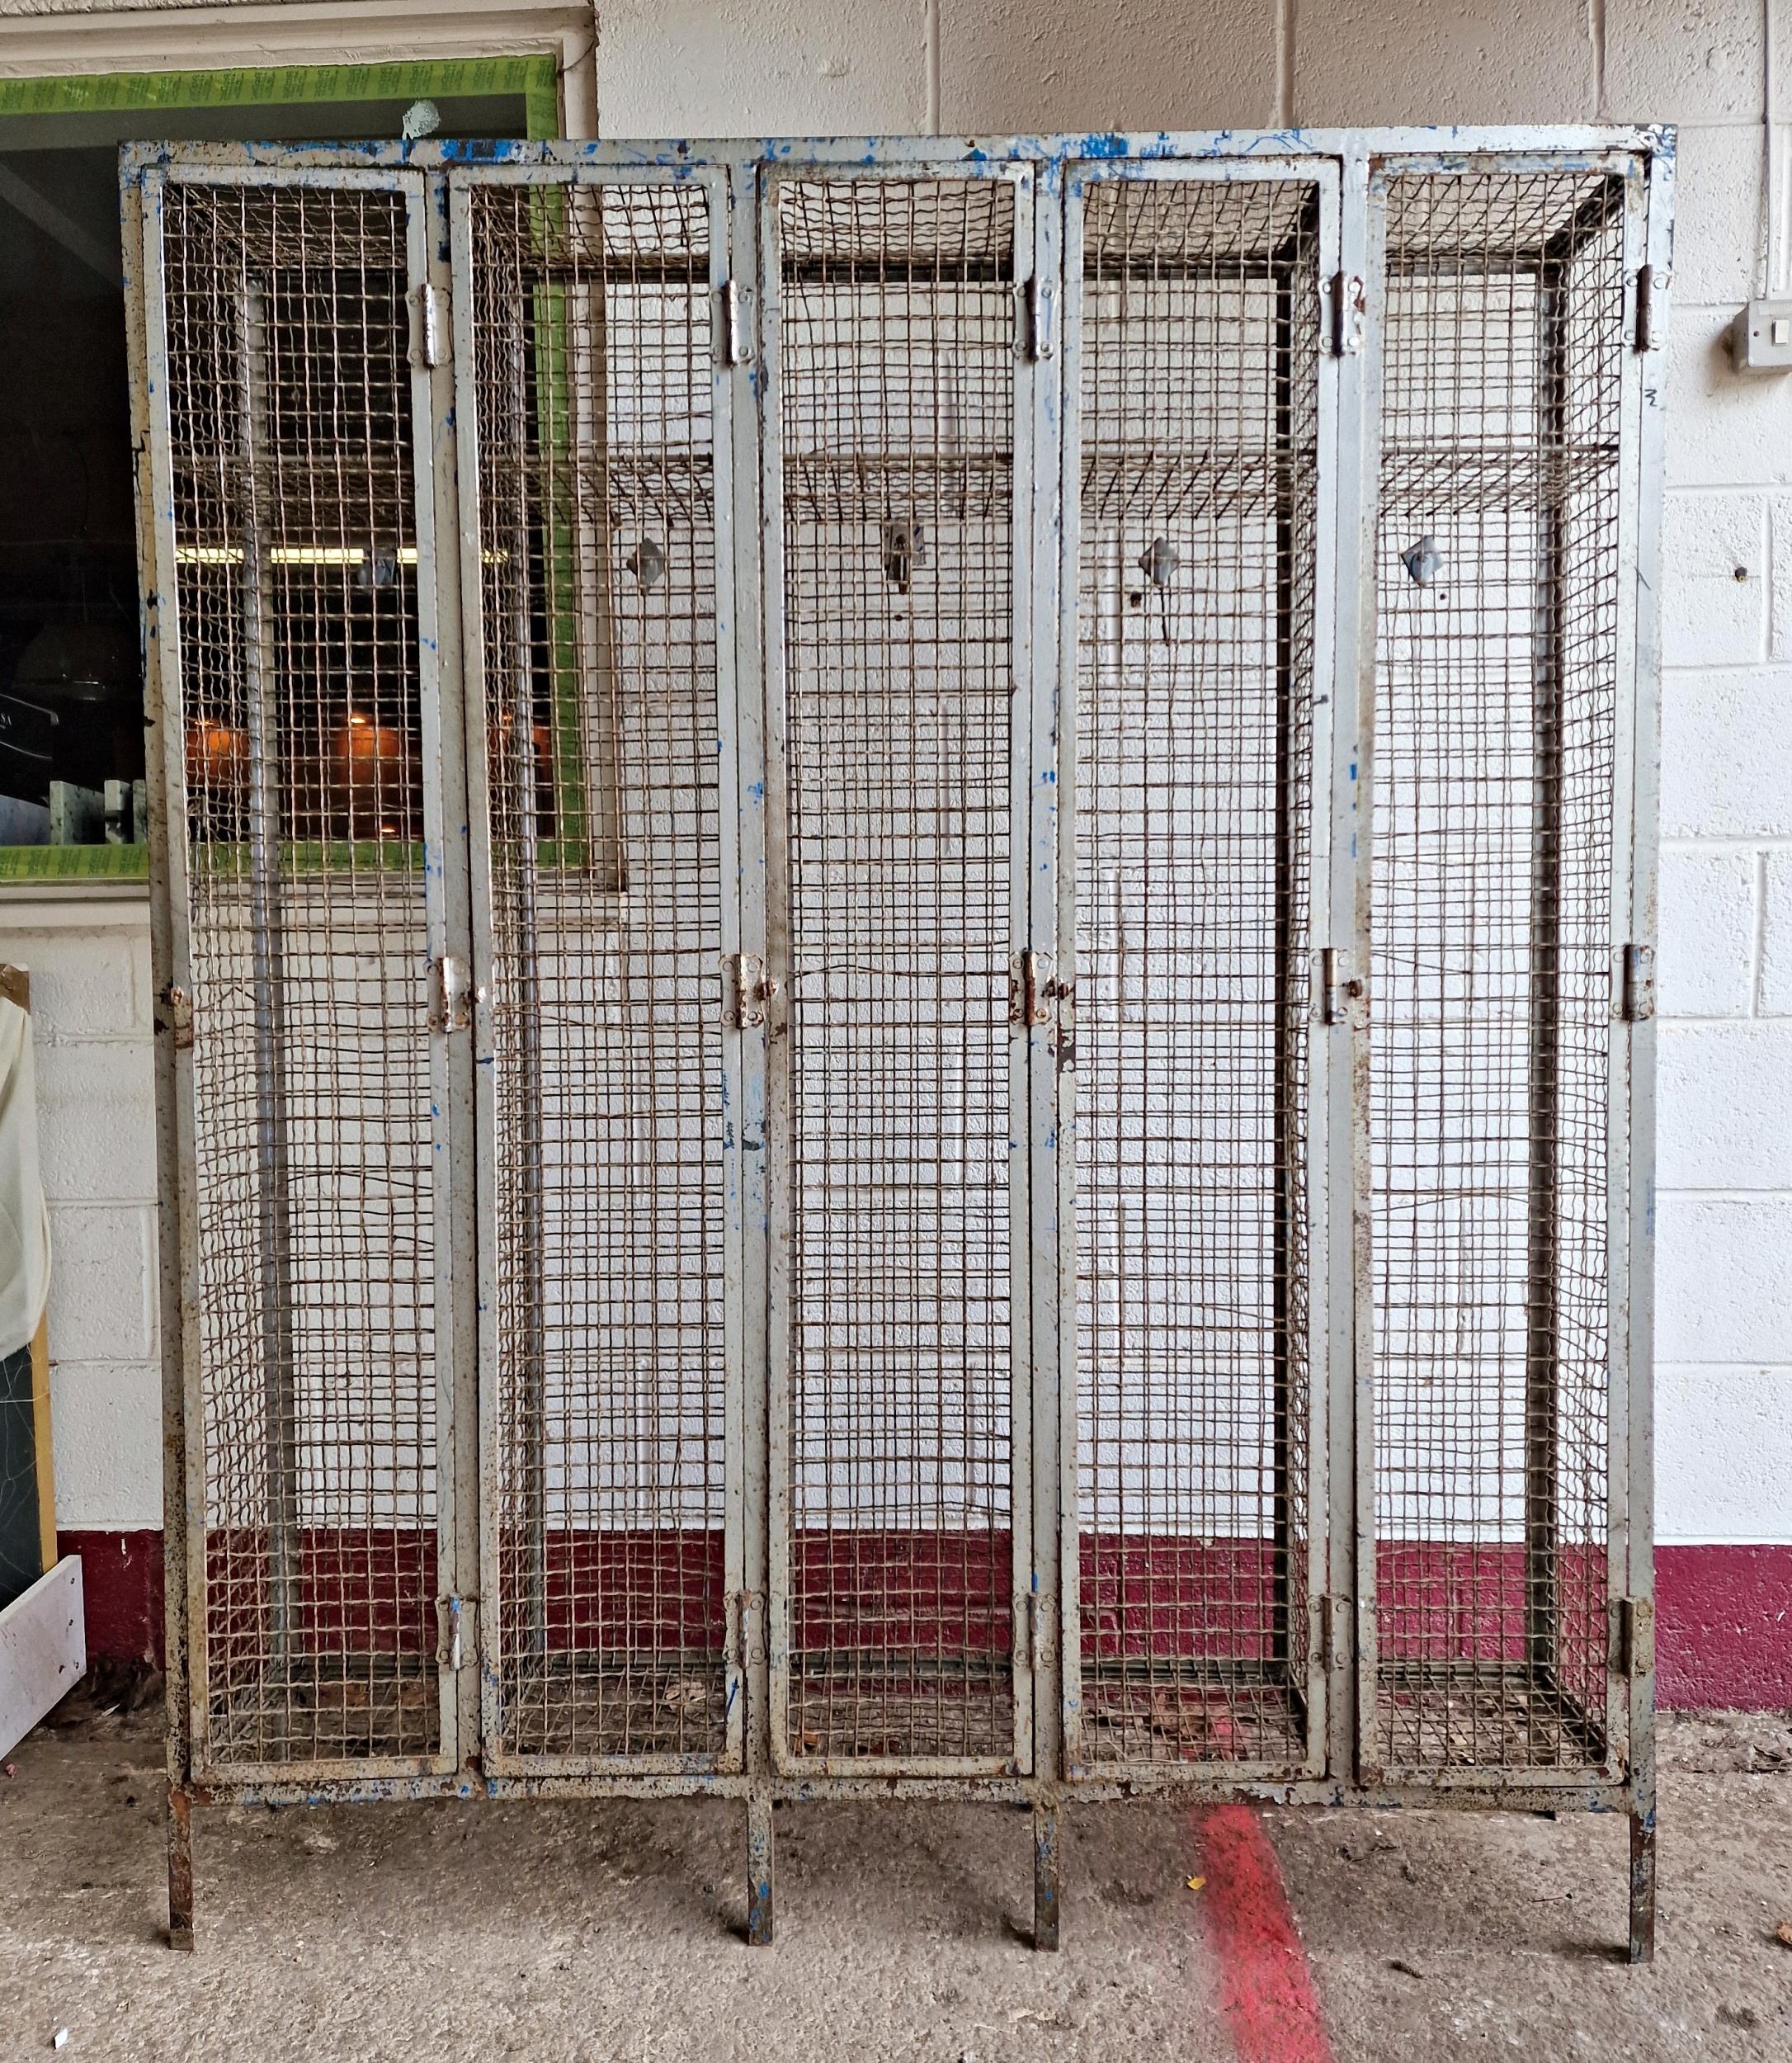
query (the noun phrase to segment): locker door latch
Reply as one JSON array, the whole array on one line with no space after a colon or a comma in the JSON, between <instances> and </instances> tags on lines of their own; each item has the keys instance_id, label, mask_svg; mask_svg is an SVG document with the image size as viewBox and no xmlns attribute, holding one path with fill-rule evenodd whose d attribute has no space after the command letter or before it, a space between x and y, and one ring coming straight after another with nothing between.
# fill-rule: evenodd
<instances>
[{"instance_id":1,"label":"locker door latch","mask_svg":"<svg viewBox=\"0 0 1792 2063\"><path fill-rule=\"evenodd\" d=\"M743 1031L766 1022L766 1003L778 994L778 983L766 978L764 959L757 954L738 953L723 956L724 1019L729 1028Z\"/></svg>"},{"instance_id":2,"label":"locker door latch","mask_svg":"<svg viewBox=\"0 0 1792 2063\"><path fill-rule=\"evenodd\" d=\"M431 961L427 1021L431 1031L450 1032L466 1028L471 1022L472 985L469 966L465 960L444 955Z\"/></svg>"},{"instance_id":3,"label":"locker door latch","mask_svg":"<svg viewBox=\"0 0 1792 2063\"><path fill-rule=\"evenodd\" d=\"M1325 947L1317 955L1318 996L1320 1022L1329 1026L1347 1022L1349 1002L1363 995L1365 987L1361 979L1352 975L1348 955L1336 947Z\"/></svg>"},{"instance_id":4,"label":"locker door latch","mask_svg":"<svg viewBox=\"0 0 1792 2063\"><path fill-rule=\"evenodd\" d=\"M1635 351L1640 355L1658 349L1662 325L1661 319L1662 310L1658 305L1671 284L1670 276L1649 264L1641 266L1636 278Z\"/></svg>"},{"instance_id":5,"label":"locker door latch","mask_svg":"<svg viewBox=\"0 0 1792 2063\"><path fill-rule=\"evenodd\" d=\"M171 983L163 993L167 1011L166 1025L172 1031L175 1050L190 1050L194 1043L193 998L189 990Z\"/></svg>"},{"instance_id":6,"label":"locker door latch","mask_svg":"<svg viewBox=\"0 0 1792 2063\"><path fill-rule=\"evenodd\" d=\"M437 1599L438 1627L438 1664L445 1672L457 1673L464 1664L464 1600L457 1595L449 1594Z\"/></svg>"},{"instance_id":7,"label":"locker door latch","mask_svg":"<svg viewBox=\"0 0 1792 2063\"><path fill-rule=\"evenodd\" d=\"M1054 323L1055 290L1053 286L1035 275L1015 289L1019 311L1021 352L1024 358L1038 362L1051 359L1055 347Z\"/></svg>"},{"instance_id":8,"label":"locker door latch","mask_svg":"<svg viewBox=\"0 0 1792 2063\"><path fill-rule=\"evenodd\" d=\"M1050 956L1030 949L1015 956L1011 963L1009 1017L1012 1026L1030 1027L1049 1023L1051 1017L1051 1001L1057 992L1053 976L1054 963Z\"/></svg>"},{"instance_id":9,"label":"locker door latch","mask_svg":"<svg viewBox=\"0 0 1792 2063\"><path fill-rule=\"evenodd\" d=\"M442 297L437 287L427 283L412 288L405 296L409 319L408 363L416 370L429 370L444 364L446 357L446 328Z\"/></svg>"},{"instance_id":10,"label":"locker door latch","mask_svg":"<svg viewBox=\"0 0 1792 2063\"><path fill-rule=\"evenodd\" d=\"M1619 1015L1621 1022L1643 1022L1653 1017L1655 1011L1655 955L1653 947L1629 942L1622 947L1620 984Z\"/></svg>"},{"instance_id":11,"label":"locker door latch","mask_svg":"<svg viewBox=\"0 0 1792 2063\"><path fill-rule=\"evenodd\" d=\"M1341 271L1332 276L1321 289L1322 330L1326 352L1339 357L1360 354L1363 347L1365 306L1365 286L1361 276Z\"/></svg>"},{"instance_id":12,"label":"locker door latch","mask_svg":"<svg viewBox=\"0 0 1792 2063\"><path fill-rule=\"evenodd\" d=\"M720 363L726 367L750 366L755 356L753 291L742 281L731 279L717 290L718 315L718 338Z\"/></svg>"},{"instance_id":13,"label":"locker door latch","mask_svg":"<svg viewBox=\"0 0 1792 2063\"><path fill-rule=\"evenodd\" d=\"M1617 1663L1618 1674L1632 1678L1647 1676L1655 1667L1654 1607L1653 1600L1646 1598L1625 1598L1615 1603Z\"/></svg>"}]
</instances>

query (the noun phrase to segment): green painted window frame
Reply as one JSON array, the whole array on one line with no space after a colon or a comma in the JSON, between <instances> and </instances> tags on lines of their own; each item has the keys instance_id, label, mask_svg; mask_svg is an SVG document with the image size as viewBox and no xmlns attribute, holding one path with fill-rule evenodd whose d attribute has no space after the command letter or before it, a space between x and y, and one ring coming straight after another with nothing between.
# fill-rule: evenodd
<instances>
[{"instance_id":1,"label":"green painted window frame","mask_svg":"<svg viewBox=\"0 0 1792 2063\"><path fill-rule=\"evenodd\" d=\"M558 64L553 54L538 54L461 59L158 72L126 72L0 78L0 149L4 149L6 117L114 111L177 112L184 109L339 104L375 101L518 96L525 102L526 139L549 141L562 134ZM147 879L149 854L142 845L0 846L0 881Z\"/></svg>"}]
</instances>

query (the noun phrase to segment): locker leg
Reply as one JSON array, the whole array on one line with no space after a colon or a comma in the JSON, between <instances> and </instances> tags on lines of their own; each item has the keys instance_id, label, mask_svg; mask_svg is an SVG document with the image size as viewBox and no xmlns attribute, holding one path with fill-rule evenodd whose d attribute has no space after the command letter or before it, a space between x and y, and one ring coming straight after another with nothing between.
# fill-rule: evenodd
<instances>
[{"instance_id":1,"label":"locker leg","mask_svg":"<svg viewBox=\"0 0 1792 2063\"><path fill-rule=\"evenodd\" d=\"M1629 1915L1628 1960L1632 1965L1651 1962L1653 1959L1656 1915L1656 1829L1653 1813L1633 1813L1629 1819Z\"/></svg>"},{"instance_id":2,"label":"locker leg","mask_svg":"<svg viewBox=\"0 0 1792 2063\"><path fill-rule=\"evenodd\" d=\"M1059 1808L1054 1801L1035 1800L1033 1813L1034 1859L1034 1944L1036 1951L1056 1952L1059 1947L1061 1855Z\"/></svg>"},{"instance_id":3,"label":"locker leg","mask_svg":"<svg viewBox=\"0 0 1792 2063\"><path fill-rule=\"evenodd\" d=\"M170 1947L188 1952L194 1952L194 1886L191 1793L185 1787L171 1785L168 1793L167 1828L169 1922L168 1936Z\"/></svg>"},{"instance_id":4,"label":"locker leg","mask_svg":"<svg viewBox=\"0 0 1792 2063\"><path fill-rule=\"evenodd\" d=\"M753 1946L770 1946L774 1939L774 1853L772 1804L768 1794L750 1793L747 1803L747 1944Z\"/></svg>"}]
</instances>

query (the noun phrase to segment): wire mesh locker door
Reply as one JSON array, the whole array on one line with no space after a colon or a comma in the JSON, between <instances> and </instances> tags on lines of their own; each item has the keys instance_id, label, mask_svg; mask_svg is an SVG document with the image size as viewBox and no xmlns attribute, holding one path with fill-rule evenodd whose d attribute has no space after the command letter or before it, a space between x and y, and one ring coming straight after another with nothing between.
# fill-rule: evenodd
<instances>
[{"instance_id":1,"label":"wire mesh locker door","mask_svg":"<svg viewBox=\"0 0 1792 2063\"><path fill-rule=\"evenodd\" d=\"M1625 1482L1613 1420L1622 1408L1623 1326L1612 1324L1625 1219L1627 1097L1615 975L1628 889L1629 681L1622 566L1634 564L1636 373L1625 308L1642 238L1639 166L1625 158L1582 167L1381 168L1371 186L1371 231L1383 248L1370 928L1374 1619L1364 1673L1364 1761L1379 1770L1577 1778L1623 1762L1624 1711L1610 1692Z\"/></svg>"},{"instance_id":2,"label":"wire mesh locker door","mask_svg":"<svg viewBox=\"0 0 1792 2063\"><path fill-rule=\"evenodd\" d=\"M480 654L468 753L474 785L475 968L488 994L479 1036L483 1241L482 1471L487 1757L498 1770L710 1769L739 1762L741 1707L726 1603L740 1583L738 1529L726 1523L735 1410L725 1303L734 1223L724 1079L723 951L733 941L733 788L717 741L733 742L732 670L717 629L733 617L717 537L729 504L726 378L713 345L712 303L727 255L719 176L608 177L467 177L453 198L464 477L477 480L477 522L464 525L469 649Z\"/></svg>"},{"instance_id":3,"label":"wire mesh locker door","mask_svg":"<svg viewBox=\"0 0 1792 2063\"><path fill-rule=\"evenodd\" d=\"M227 1778L430 1773L455 1762L452 1679L439 1665L439 1597L451 1580L452 1471L441 1450L450 1391L446 1202L450 1020L445 1009L440 686L435 666L431 384L412 364L409 290L426 268L422 182L394 174L239 175L226 182L177 168L145 176L144 319L153 499L142 516L155 582L171 965L158 970L174 1002L186 1340L187 1628L194 1772Z\"/></svg>"},{"instance_id":4,"label":"wire mesh locker door","mask_svg":"<svg viewBox=\"0 0 1792 2063\"><path fill-rule=\"evenodd\" d=\"M1066 1743L1074 1770L1300 1772L1323 1766L1323 1681L1309 1622L1326 1572L1324 1185L1318 1163L1327 1058L1309 970L1326 932L1331 611L1322 542L1329 518L1335 375L1327 350L1340 223L1337 168L1312 163L1193 176L1186 167L1077 168L1068 182L1065 495L1076 516L1061 654L1067 724L1062 937L1074 943L1074 1032L1060 1070L1059 1106L1070 1179L1061 1353L1076 1399L1074 1608L1066 1621Z\"/></svg>"},{"instance_id":5,"label":"wire mesh locker door","mask_svg":"<svg viewBox=\"0 0 1792 2063\"><path fill-rule=\"evenodd\" d=\"M771 1148L771 1648L772 1748L782 1767L837 1773L996 1772L1028 1766L1030 1706L1014 1629L1028 1560L1025 1129L1024 1046L1011 1024L1011 976L1026 935L1024 846L1027 677L1026 382L1016 286L1031 276L1031 175L900 173L771 175L761 221L769 408L765 465L771 852L769 1144Z\"/></svg>"}]
</instances>

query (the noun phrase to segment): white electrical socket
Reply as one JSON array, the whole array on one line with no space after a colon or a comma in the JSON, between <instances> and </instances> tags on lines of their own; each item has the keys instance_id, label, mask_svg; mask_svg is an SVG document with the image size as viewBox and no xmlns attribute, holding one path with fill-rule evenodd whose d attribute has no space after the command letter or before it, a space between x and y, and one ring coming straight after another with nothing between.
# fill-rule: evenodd
<instances>
[{"instance_id":1,"label":"white electrical socket","mask_svg":"<svg viewBox=\"0 0 1792 2063\"><path fill-rule=\"evenodd\" d=\"M1740 372L1758 374L1792 371L1792 299L1751 301L1735 318L1731 328L1731 348L1735 367Z\"/></svg>"}]
</instances>

